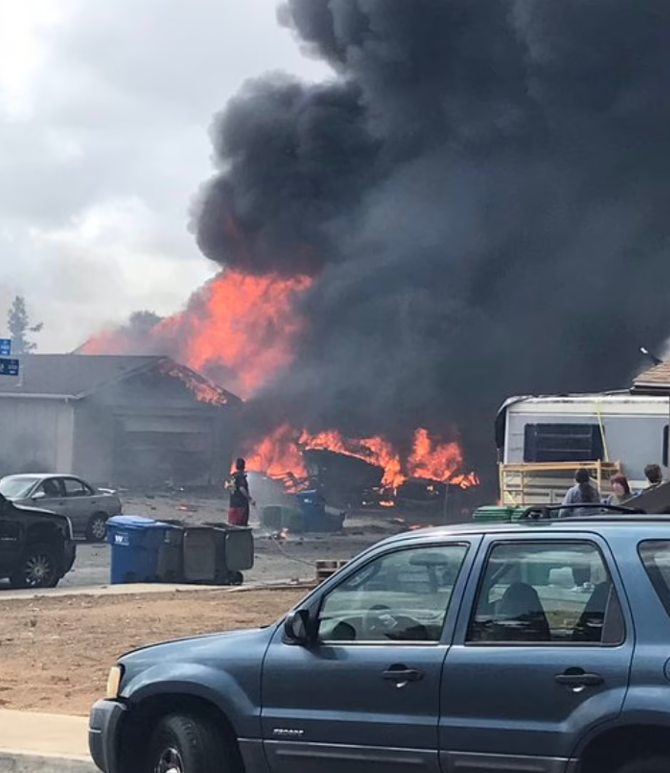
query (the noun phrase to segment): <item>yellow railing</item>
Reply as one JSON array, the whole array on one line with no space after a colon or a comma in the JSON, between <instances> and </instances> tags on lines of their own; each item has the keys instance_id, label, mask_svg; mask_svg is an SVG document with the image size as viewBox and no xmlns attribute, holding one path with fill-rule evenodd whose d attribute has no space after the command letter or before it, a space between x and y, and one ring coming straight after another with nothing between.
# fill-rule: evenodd
<instances>
[{"instance_id":1,"label":"yellow railing","mask_svg":"<svg viewBox=\"0 0 670 773\"><path fill-rule=\"evenodd\" d=\"M576 463L541 463L499 464L499 483L502 505L527 506L542 504L560 504L567 490L574 484L574 474L577 469L587 469L601 493L609 493L609 482L612 476L622 472L621 462L605 462L596 461Z\"/></svg>"}]
</instances>

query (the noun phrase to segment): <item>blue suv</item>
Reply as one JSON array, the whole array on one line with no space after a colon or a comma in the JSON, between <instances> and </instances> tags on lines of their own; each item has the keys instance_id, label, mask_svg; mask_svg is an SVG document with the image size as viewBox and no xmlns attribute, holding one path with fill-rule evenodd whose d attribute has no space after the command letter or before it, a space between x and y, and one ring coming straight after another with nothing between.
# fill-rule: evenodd
<instances>
[{"instance_id":1,"label":"blue suv","mask_svg":"<svg viewBox=\"0 0 670 773\"><path fill-rule=\"evenodd\" d=\"M515 523L465 525L411 532L385 540L362 554L314 591L281 621L263 629L212 635L147 647L123 656L111 670L107 697L93 707L90 719L90 749L97 766L106 773L456 773L668 773L670 769L670 517L625 513L556 520L528 515Z\"/></svg>"}]
</instances>

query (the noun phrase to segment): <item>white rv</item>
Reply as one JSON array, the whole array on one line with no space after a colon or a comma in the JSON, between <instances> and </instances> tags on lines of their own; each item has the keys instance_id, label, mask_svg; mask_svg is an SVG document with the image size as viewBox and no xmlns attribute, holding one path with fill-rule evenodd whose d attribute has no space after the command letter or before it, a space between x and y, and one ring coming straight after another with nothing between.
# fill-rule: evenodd
<instances>
[{"instance_id":1,"label":"white rv","mask_svg":"<svg viewBox=\"0 0 670 773\"><path fill-rule=\"evenodd\" d=\"M503 504L526 505L560 501L578 467L587 467L605 495L609 492L609 478L618 471L624 473L635 491L646 487L644 469L647 464L656 463L668 468L668 428L670 421L670 399L664 396L639 396L624 392L610 393L536 397L518 397L509 399L500 410L496 423L496 439L499 457L501 499Z\"/></svg>"}]
</instances>

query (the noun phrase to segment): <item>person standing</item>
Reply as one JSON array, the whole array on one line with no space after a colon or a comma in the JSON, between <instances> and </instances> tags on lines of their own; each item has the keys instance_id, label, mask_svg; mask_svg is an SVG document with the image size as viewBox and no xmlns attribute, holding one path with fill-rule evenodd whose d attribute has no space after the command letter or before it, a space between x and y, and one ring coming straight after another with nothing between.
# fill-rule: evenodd
<instances>
[{"instance_id":1,"label":"person standing","mask_svg":"<svg viewBox=\"0 0 670 773\"><path fill-rule=\"evenodd\" d=\"M602 501L598 490L592 483L588 470L584 469L578 469L575 475L575 485L569 489L564 498L562 505L593 505L598 504ZM559 511L559 518L574 517L580 517L597 514L598 510L595 508L575 508L577 507Z\"/></svg>"},{"instance_id":2,"label":"person standing","mask_svg":"<svg viewBox=\"0 0 670 773\"><path fill-rule=\"evenodd\" d=\"M618 506L631 499L632 495L630 487L627 478L622 474L617 474L611 478L611 484L613 492L606 500L606 504Z\"/></svg>"},{"instance_id":3,"label":"person standing","mask_svg":"<svg viewBox=\"0 0 670 773\"><path fill-rule=\"evenodd\" d=\"M250 505L256 505L250 494L248 481L245 469L246 464L244 459L238 458L235 466L235 470L226 485L229 491L230 497L228 521L229 525L234 526L248 526L249 518Z\"/></svg>"}]
</instances>

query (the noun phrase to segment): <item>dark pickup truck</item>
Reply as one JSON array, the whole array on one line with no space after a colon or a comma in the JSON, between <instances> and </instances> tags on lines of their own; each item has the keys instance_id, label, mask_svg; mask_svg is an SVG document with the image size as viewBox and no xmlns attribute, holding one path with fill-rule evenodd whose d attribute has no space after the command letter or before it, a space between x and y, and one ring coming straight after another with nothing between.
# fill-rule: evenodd
<instances>
[{"instance_id":1,"label":"dark pickup truck","mask_svg":"<svg viewBox=\"0 0 670 773\"><path fill-rule=\"evenodd\" d=\"M94 706L90 719L90 747L94 760L105 773L430 773L562 773L667 773L670 769L670 517L623 513L557 520L526 517L515 523L467 525L410 532L373 546L320 586L282 620L263 629L206 636L152 646L124 655L110 671L107 698Z\"/></svg>"},{"instance_id":2,"label":"dark pickup truck","mask_svg":"<svg viewBox=\"0 0 670 773\"><path fill-rule=\"evenodd\" d=\"M44 510L16 505L0 494L0 579L8 579L14 588L54 588L65 574L69 572L75 562L76 550L70 521L67 517Z\"/></svg>"}]
</instances>

